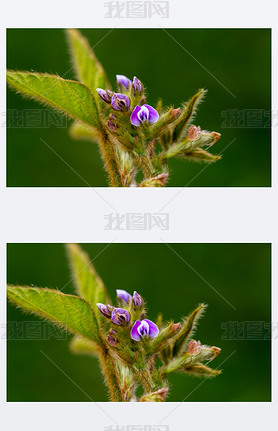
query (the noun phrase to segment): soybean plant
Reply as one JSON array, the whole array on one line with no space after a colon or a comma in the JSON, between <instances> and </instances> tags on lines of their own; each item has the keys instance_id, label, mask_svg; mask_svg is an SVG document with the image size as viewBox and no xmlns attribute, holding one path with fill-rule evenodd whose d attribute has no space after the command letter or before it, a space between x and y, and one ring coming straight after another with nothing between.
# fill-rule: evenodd
<instances>
[{"instance_id":1,"label":"soybean plant","mask_svg":"<svg viewBox=\"0 0 278 431\"><path fill-rule=\"evenodd\" d=\"M192 161L210 163L220 159L220 155L214 155L207 150L221 137L219 133L204 130L192 124L197 107L204 98L207 90L201 89L189 100L180 107L164 107L161 97L154 108L147 103L146 86L135 76L132 80L124 75L116 75L117 89L113 90L104 70L87 41L77 30L69 29L67 33L71 57L77 80L69 80L52 74L21 71L7 71L7 84L20 93L55 109L75 121L69 130L72 137L78 139L87 139L97 142L107 175L109 185L115 187L161 187L166 185L170 173L169 162L174 158Z\"/></svg>"},{"instance_id":2,"label":"soybean plant","mask_svg":"<svg viewBox=\"0 0 278 431\"><path fill-rule=\"evenodd\" d=\"M164 322L161 314L153 321L147 316L146 303L140 294L135 291L132 295L122 289L116 289L117 304L113 305L102 280L98 275L89 258L80 247L70 243L67 247L73 278L76 285L77 295L70 295L54 289L24 286L8 286L8 297L12 303L57 325L74 334L70 344L71 351L80 354L87 354L98 358L110 400L124 402L158 402L165 401L170 388L168 376L172 373L180 373L186 376L190 375L207 378L217 376L222 371L210 368L207 364L221 352L219 347L204 345L192 338L196 325L206 308L206 304L201 304L180 322Z\"/></svg>"}]
</instances>

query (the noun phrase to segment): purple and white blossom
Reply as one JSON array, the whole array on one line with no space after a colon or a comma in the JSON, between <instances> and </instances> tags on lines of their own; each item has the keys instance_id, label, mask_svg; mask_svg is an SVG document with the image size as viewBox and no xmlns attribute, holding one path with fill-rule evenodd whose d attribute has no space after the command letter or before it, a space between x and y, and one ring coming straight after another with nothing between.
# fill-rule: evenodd
<instances>
[{"instance_id":1,"label":"purple and white blossom","mask_svg":"<svg viewBox=\"0 0 278 431\"><path fill-rule=\"evenodd\" d=\"M140 341L142 337L154 338L159 334L159 330L156 324L150 320L146 319L145 319L141 321L137 320L134 324L131 330L130 334L132 339L136 341Z\"/></svg>"},{"instance_id":2,"label":"purple and white blossom","mask_svg":"<svg viewBox=\"0 0 278 431\"><path fill-rule=\"evenodd\" d=\"M116 75L117 84L118 84L120 88L123 86L126 88L128 88L132 82L131 81L130 79L123 75Z\"/></svg>"},{"instance_id":3,"label":"purple and white blossom","mask_svg":"<svg viewBox=\"0 0 278 431\"><path fill-rule=\"evenodd\" d=\"M127 291L119 289L117 289L116 292L118 300L120 301L122 300L127 303L132 299L132 297Z\"/></svg>"},{"instance_id":4,"label":"purple and white blossom","mask_svg":"<svg viewBox=\"0 0 278 431\"><path fill-rule=\"evenodd\" d=\"M134 109L132 113L130 118L131 122L134 126L140 126L143 122L154 123L159 119L159 114L152 106L145 104L141 106L137 105Z\"/></svg>"},{"instance_id":5,"label":"purple and white blossom","mask_svg":"<svg viewBox=\"0 0 278 431\"><path fill-rule=\"evenodd\" d=\"M125 95L121 93L114 93L111 100L111 107L116 110L120 111L124 111L129 109L130 103L130 99Z\"/></svg>"},{"instance_id":6,"label":"purple and white blossom","mask_svg":"<svg viewBox=\"0 0 278 431\"><path fill-rule=\"evenodd\" d=\"M123 326L128 324L130 320L130 315L128 311L122 308L114 308L112 312L111 319L112 323L117 324L115 325Z\"/></svg>"}]
</instances>

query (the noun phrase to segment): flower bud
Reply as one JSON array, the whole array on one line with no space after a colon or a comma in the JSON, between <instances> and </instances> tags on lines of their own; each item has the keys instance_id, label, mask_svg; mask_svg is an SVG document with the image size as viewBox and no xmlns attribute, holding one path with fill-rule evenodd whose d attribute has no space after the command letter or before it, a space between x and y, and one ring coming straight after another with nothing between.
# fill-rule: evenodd
<instances>
[{"instance_id":1,"label":"flower bud","mask_svg":"<svg viewBox=\"0 0 278 431\"><path fill-rule=\"evenodd\" d=\"M198 139L199 138L201 133L201 129L200 126L197 127L193 125L191 125L188 130L187 132L187 136L186 137L190 140L194 141Z\"/></svg>"},{"instance_id":2,"label":"flower bud","mask_svg":"<svg viewBox=\"0 0 278 431\"><path fill-rule=\"evenodd\" d=\"M179 321L177 324L176 322L173 326L173 332L176 333L181 329L181 324Z\"/></svg>"},{"instance_id":3,"label":"flower bud","mask_svg":"<svg viewBox=\"0 0 278 431\"><path fill-rule=\"evenodd\" d=\"M109 305L105 305L101 303L98 303L96 304L100 312L104 317L109 318L111 317L111 312L112 314L113 307Z\"/></svg>"},{"instance_id":4,"label":"flower bud","mask_svg":"<svg viewBox=\"0 0 278 431\"><path fill-rule=\"evenodd\" d=\"M128 324L130 320L130 314L125 309L119 308L114 308L112 312L111 319L112 323L117 324L115 325L123 326Z\"/></svg>"},{"instance_id":5,"label":"flower bud","mask_svg":"<svg viewBox=\"0 0 278 431\"><path fill-rule=\"evenodd\" d=\"M214 356L213 354L212 360L221 352L221 348L213 346L212 345L211 350L214 351Z\"/></svg>"},{"instance_id":6,"label":"flower bud","mask_svg":"<svg viewBox=\"0 0 278 431\"><path fill-rule=\"evenodd\" d=\"M140 183L139 187L161 187L165 186L167 180L169 175L168 173L161 173L155 177L145 180Z\"/></svg>"},{"instance_id":7,"label":"flower bud","mask_svg":"<svg viewBox=\"0 0 278 431\"><path fill-rule=\"evenodd\" d=\"M197 341L192 339L189 343L187 347L186 353L193 355L200 353L201 349L202 346L200 341Z\"/></svg>"},{"instance_id":8,"label":"flower bud","mask_svg":"<svg viewBox=\"0 0 278 431\"><path fill-rule=\"evenodd\" d=\"M125 95L121 93L114 93L111 100L111 107L116 110L120 111L124 111L129 109L130 103L130 99Z\"/></svg>"},{"instance_id":9,"label":"flower bud","mask_svg":"<svg viewBox=\"0 0 278 431\"><path fill-rule=\"evenodd\" d=\"M218 141L220 139L221 135L220 133L216 132L212 131L214 132L211 132L211 136L212 135L214 139L212 143L210 144L212 145Z\"/></svg>"},{"instance_id":10,"label":"flower bud","mask_svg":"<svg viewBox=\"0 0 278 431\"><path fill-rule=\"evenodd\" d=\"M120 302L123 301L126 303L130 303L129 302L132 298L132 297L127 291L118 289L116 291L117 297Z\"/></svg>"},{"instance_id":11,"label":"flower bud","mask_svg":"<svg viewBox=\"0 0 278 431\"><path fill-rule=\"evenodd\" d=\"M172 118L175 119L180 116L181 112L181 109L179 108L175 108L174 110L173 108L172 114Z\"/></svg>"},{"instance_id":12,"label":"flower bud","mask_svg":"<svg viewBox=\"0 0 278 431\"><path fill-rule=\"evenodd\" d=\"M114 122L109 119L108 119L106 123L107 128L113 133L117 133L117 130L118 128Z\"/></svg>"},{"instance_id":13,"label":"flower bud","mask_svg":"<svg viewBox=\"0 0 278 431\"><path fill-rule=\"evenodd\" d=\"M132 83L130 79L123 75L116 75L117 84L121 90L124 86L127 90L128 88L131 84Z\"/></svg>"},{"instance_id":14,"label":"flower bud","mask_svg":"<svg viewBox=\"0 0 278 431\"><path fill-rule=\"evenodd\" d=\"M201 130L200 127L191 126L188 130L186 140L190 140L192 144L192 148L195 148L207 146L209 147L213 145L221 136L221 134L216 132L210 132L205 130ZM191 137L189 136L193 136L193 140Z\"/></svg>"},{"instance_id":15,"label":"flower bud","mask_svg":"<svg viewBox=\"0 0 278 431\"><path fill-rule=\"evenodd\" d=\"M100 88L97 88L96 90L101 100L105 102L106 103L110 104L111 103L111 99L113 95L113 92L109 90L104 90Z\"/></svg>"},{"instance_id":16,"label":"flower bud","mask_svg":"<svg viewBox=\"0 0 278 431\"><path fill-rule=\"evenodd\" d=\"M144 395L140 398L139 402L164 402L167 396L169 389L169 388L164 387L154 392Z\"/></svg>"},{"instance_id":17,"label":"flower bud","mask_svg":"<svg viewBox=\"0 0 278 431\"><path fill-rule=\"evenodd\" d=\"M115 332L114 330L110 330L107 336L107 340L108 344L112 347L117 348L118 346L116 339L115 335L114 337Z\"/></svg>"},{"instance_id":18,"label":"flower bud","mask_svg":"<svg viewBox=\"0 0 278 431\"><path fill-rule=\"evenodd\" d=\"M138 78L134 76L132 85L133 85L134 92L140 94L141 94L143 90L143 86L141 82Z\"/></svg>"},{"instance_id":19,"label":"flower bud","mask_svg":"<svg viewBox=\"0 0 278 431\"><path fill-rule=\"evenodd\" d=\"M137 308L141 309L142 308L144 303L142 297L135 291L134 291L132 300L133 298L134 307Z\"/></svg>"}]
</instances>

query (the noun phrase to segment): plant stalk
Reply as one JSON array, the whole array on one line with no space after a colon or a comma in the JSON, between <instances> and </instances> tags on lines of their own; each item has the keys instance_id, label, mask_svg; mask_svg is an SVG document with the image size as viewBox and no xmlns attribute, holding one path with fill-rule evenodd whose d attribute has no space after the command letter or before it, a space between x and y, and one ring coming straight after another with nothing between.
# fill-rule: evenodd
<instances>
[{"instance_id":1,"label":"plant stalk","mask_svg":"<svg viewBox=\"0 0 278 431\"><path fill-rule=\"evenodd\" d=\"M99 357L103 374L105 378L105 381L110 393L111 401L118 402L123 401L122 391L121 390L120 379L117 372L114 361L110 354L108 350L103 349L101 352Z\"/></svg>"},{"instance_id":2,"label":"plant stalk","mask_svg":"<svg viewBox=\"0 0 278 431\"><path fill-rule=\"evenodd\" d=\"M116 153L113 143L110 140L104 129L99 139L99 144L100 150L105 166L105 168L108 174L110 183L112 187L122 187L122 180L120 170L120 165Z\"/></svg>"}]
</instances>

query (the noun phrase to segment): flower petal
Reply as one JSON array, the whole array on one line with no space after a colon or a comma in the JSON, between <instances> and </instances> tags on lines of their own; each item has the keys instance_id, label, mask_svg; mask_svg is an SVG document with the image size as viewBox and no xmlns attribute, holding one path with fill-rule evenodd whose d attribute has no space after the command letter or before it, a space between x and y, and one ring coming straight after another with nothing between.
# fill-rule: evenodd
<instances>
[{"instance_id":1,"label":"flower petal","mask_svg":"<svg viewBox=\"0 0 278 431\"><path fill-rule=\"evenodd\" d=\"M149 111L147 107L143 105L137 115L139 120L141 121L139 122L143 122L147 121L148 123L149 117Z\"/></svg>"},{"instance_id":2,"label":"flower petal","mask_svg":"<svg viewBox=\"0 0 278 431\"><path fill-rule=\"evenodd\" d=\"M159 330L156 324L150 320L146 319L143 320L143 321L148 323L149 327L149 338L154 338L159 334Z\"/></svg>"},{"instance_id":3,"label":"flower petal","mask_svg":"<svg viewBox=\"0 0 278 431\"><path fill-rule=\"evenodd\" d=\"M149 112L149 116L148 121L150 123L154 123L159 119L159 115L157 111L151 106L147 104L144 104L146 105L142 105L147 108Z\"/></svg>"},{"instance_id":4,"label":"flower petal","mask_svg":"<svg viewBox=\"0 0 278 431\"><path fill-rule=\"evenodd\" d=\"M139 127L141 123L138 117L138 113L141 109L141 108L138 104L134 109L130 117L131 123L135 126Z\"/></svg>"},{"instance_id":5,"label":"flower petal","mask_svg":"<svg viewBox=\"0 0 278 431\"><path fill-rule=\"evenodd\" d=\"M139 333L141 337L149 336L149 324L144 320L142 320L140 326L138 328L138 333Z\"/></svg>"},{"instance_id":6,"label":"flower petal","mask_svg":"<svg viewBox=\"0 0 278 431\"><path fill-rule=\"evenodd\" d=\"M138 319L134 324L130 332L131 338L136 341L139 341L141 338L140 334L138 332L138 328L141 324L141 323Z\"/></svg>"}]
</instances>

